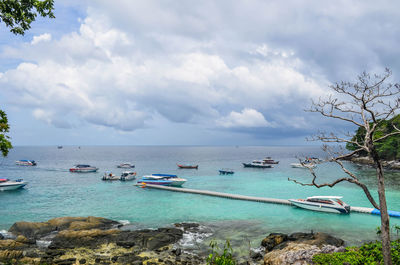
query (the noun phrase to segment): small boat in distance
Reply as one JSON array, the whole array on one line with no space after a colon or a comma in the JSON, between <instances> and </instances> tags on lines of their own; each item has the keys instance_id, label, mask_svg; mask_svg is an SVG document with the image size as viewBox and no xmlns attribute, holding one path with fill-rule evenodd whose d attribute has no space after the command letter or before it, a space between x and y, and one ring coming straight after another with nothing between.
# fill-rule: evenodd
<instances>
[{"instance_id":1,"label":"small boat in distance","mask_svg":"<svg viewBox=\"0 0 400 265\"><path fill-rule=\"evenodd\" d=\"M115 175L111 173L105 173L102 178L102 180L109 181L120 180L120 177Z\"/></svg>"},{"instance_id":2,"label":"small boat in distance","mask_svg":"<svg viewBox=\"0 0 400 265\"><path fill-rule=\"evenodd\" d=\"M234 171L232 169L228 169L227 168L219 170L219 174L222 175L227 175L234 174Z\"/></svg>"},{"instance_id":3,"label":"small boat in distance","mask_svg":"<svg viewBox=\"0 0 400 265\"><path fill-rule=\"evenodd\" d=\"M310 210L325 212L335 213L346 214L350 213L350 206L340 200L343 197L339 196L313 196L306 199L288 199L292 204L298 207Z\"/></svg>"},{"instance_id":4,"label":"small boat in distance","mask_svg":"<svg viewBox=\"0 0 400 265\"><path fill-rule=\"evenodd\" d=\"M178 176L176 175L162 174L151 174L153 175L148 175L144 176L140 179L139 179L137 183L145 185L148 184L158 185L171 186L179 187L183 185L186 181L186 179L176 177Z\"/></svg>"},{"instance_id":5,"label":"small boat in distance","mask_svg":"<svg viewBox=\"0 0 400 265\"><path fill-rule=\"evenodd\" d=\"M77 165L76 165L72 168L69 169L70 172L81 173L86 173L97 172L98 168L97 167L93 167L89 165L83 164L79 164Z\"/></svg>"},{"instance_id":6,"label":"small boat in distance","mask_svg":"<svg viewBox=\"0 0 400 265\"><path fill-rule=\"evenodd\" d=\"M8 179L2 179L4 178L0 179L0 191L15 190L21 188L22 188L28 184L29 183L22 180L23 179L18 179L14 181L12 181Z\"/></svg>"},{"instance_id":7,"label":"small boat in distance","mask_svg":"<svg viewBox=\"0 0 400 265\"><path fill-rule=\"evenodd\" d=\"M124 162L126 163L122 163L116 166L119 168L135 168L135 165L132 164L128 162Z\"/></svg>"},{"instance_id":8,"label":"small boat in distance","mask_svg":"<svg viewBox=\"0 0 400 265\"><path fill-rule=\"evenodd\" d=\"M296 168L312 169L316 167L316 165L312 163L291 163L291 165L290 163L291 167Z\"/></svg>"},{"instance_id":9,"label":"small boat in distance","mask_svg":"<svg viewBox=\"0 0 400 265\"><path fill-rule=\"evenodd\" d=\"M255 160L250 163L242 163L244 167L261 168L271 168L274 167L270 164L267 164L260 160Z\"/></svg>"},{"instance_id":10,"label":"small boat in distance","mask_svg":"<svg viewBox=\"0 0 400 265\"><path fill-rule=\"evenodd\" d=\"M17 164L15 165L26 166L35 166L38 164L33 160L19 160L15 162Z\"/></svg>"},{"instance_id":11,"label":"small boat in distance","mask_svg":"<svg viewBox=\"0 0 400 265\"><path fill-rule=\"evenodd\" d=\"M181 164L177 164L178 167L184 169L198 169L198 165Z\"/></svg>"},{"instance_id":12,"label":"small boat in distance","mask_svg":"<svg viewBox=\"0 0 400 265\"><path fill-rule=\"evenodd\" d=\"M277 164L280 162L278 161L273 160L271 157L267 157L262 160L265 164Z\"/></svg>"},{"instance_id":13,"label":"small boat in distance","mask_svg":"<svg viewBox=\"0 0 400 265\"><path fill-rule=\"evenodd\" d=\"M57 146L58 149L62 149L64 147L62 146Z\"/></svg>"}]
</instances>

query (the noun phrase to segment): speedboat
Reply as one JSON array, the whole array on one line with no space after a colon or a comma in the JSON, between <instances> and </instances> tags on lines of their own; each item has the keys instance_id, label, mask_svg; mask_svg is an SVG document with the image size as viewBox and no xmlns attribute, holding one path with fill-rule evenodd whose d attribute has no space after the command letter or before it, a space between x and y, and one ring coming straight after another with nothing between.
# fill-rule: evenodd
<instances>
[{"instance_id":1,"label":"speedboat","mask_svg":"<svg viewBox=\"0 0 400 265\"><path fill-rule=\"evenodd\" d=\"M136 172L128 171L124 171L121 175L120 180L123 181L127 181L134 180L136 177L137 172L136 174Z\"/></svg>"},{"instance_id":2,"label":"speedboat","mask_svg":"<svg viewBox=\"0 0 400 265\"><path fill-rule=\"evenodd\" d=\"M219 169L219 174L224 175L234 174L234 171L231 169L221 169L220 171Z\"/></svg>"},{"instance_id":3,"label":"speedboat","mask_svg":"<svg viewBox=\"0 0 400 265\"><path fill-rule=\"evenodd\" d=\"M291 163L291 165L290 163L291 167L296 168L301 168L310 169L310 168L312 169L316 167L316 165L312 163Z\"/></svg>"},{"instance_id":4,"label":"speedboat","mask_svg":"<svg viewBox=\"0 0 400 265\"><path fill-rule=\"evenodd\" d=\"M280 162L278 161L273 160L271 157L267 157L262 160L265 164L277 164Z\"/></svg>"},{"instance_id":5,"label":"speedboat","mask_svg":"<svg viewBox=\"0 0 400 265\"><path fill-rule=\"evenodd\" d=\"M313 196L306 199L289 199L292 205L302 208L316 211L346 214L350 213L350 206L340 200L343 197L339 196Z\"/></svg>"},{"instance_id":6,"label":"speedboat","mask_svg":"<svg viewBox=\"0 0 400 265\"><path fill-rule=\"evenodd\" d=\"M179 187L183 185L186 181L186 179L176 177L178 176L176 175L162 174L153 174L151 175L147 175L143 176L139 181L138 179L138 184L151 184L155 185L174 186Z\"/></svg>"},{"instance_id":7,"label":"speedboat","mask_svg":"<svg viewBox=\"0 0 400 265\"><path fill-rule=\"evenodd\" d=\"M89 165L83 164L80 164L76 165L72 168L69 169L70 172L83 173L97 172L98 168L97 167L93 167Z\"/></svg>"},{"instance_id":8,"label":"speedboat","mask_svg":"<svg viewBox=\"0 0 400 265\"><path fill-rule=\"evenodd\" d=\"M17 162L16 160L16 165L27 166L35 166L38 164L33 160L18 160Z\"/></svg>"},{"instance_id":9,"label":"speedboat","mask_svg":"<svg viewBox=\"0 0 400 265\"><path fill-rule=\"evenodd\" d=\"M198 165L181 164L177 164L178 167L184 169L198 169Z\"/></svg>"},{"instance_id":10,"label":"speedboat","mask_svg":"<svg viewBox=\"0 0 400 265\"><path fill-rule=\"evenodd\" d=\"M12 181L8 179L0 179L0 191L13 190L15 190L23 187L29 183L22 180L23 179L18 179L14 181Z\"/></svg>"},{"instance_id":11,"label":"speedboat","mask_svg":"<svg viewBox=\"0 0 400 265\"><path fill-rule=\"evenodd\" d=\"M255 160L250 163L242 163L244 167L262 168L272 168L273 166L269 164L267 164L260 160Z\"/></svg>"},{"instance_id":12,"label":"speedboat","mask_svg":"<svg viewBox=\"0 0 400 265\"><path fill-rule=\"evenodd\" d=\"M128 162L124 162L126 163L123 163L117 166L119 168L133 168L136 166Z\"/></svg>"}]
</instances>

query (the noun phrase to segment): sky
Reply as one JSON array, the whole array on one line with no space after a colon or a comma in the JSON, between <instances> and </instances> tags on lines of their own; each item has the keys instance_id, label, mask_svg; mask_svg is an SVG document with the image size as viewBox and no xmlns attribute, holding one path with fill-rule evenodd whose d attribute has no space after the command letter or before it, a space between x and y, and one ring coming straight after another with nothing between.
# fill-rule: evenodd
<instances>
[{"instance_id":1,"label":"sky","mask_svg":"<svg viewBox=\"0 0 400 265\"><path fill-rule=\"evenodd\" d=\"M311 106L311 101L330 94L329 85L342 81L354 81L362 71L381 73L387 67L393 71L392 79L397 81L400 68L400 1L343 0L333 1L309 0L267 1L263 0L213 1L148 0L144 1L120 0L115 1L55 0L55 19L38 18L24 36L15 36L0 21L0 108L7 112L11 128L10 134L13 145L294 145L311 144L304 139L317 131L354 130L352 126L303 111Z\"/></svg>"}]
</instances>

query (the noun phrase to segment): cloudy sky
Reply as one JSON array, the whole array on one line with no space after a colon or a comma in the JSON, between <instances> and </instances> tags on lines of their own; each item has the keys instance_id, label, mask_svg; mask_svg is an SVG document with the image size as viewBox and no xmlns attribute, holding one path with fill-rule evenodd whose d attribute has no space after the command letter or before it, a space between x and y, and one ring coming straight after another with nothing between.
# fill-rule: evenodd
<instances>
[{"instance_id":1,"label":"cloudy sky","mask_svg":"<svg viewBox=\"0 0 400 265\"><path fill-rule=\"evenodd\" d=\"M303 111L312 101L329 93L328 85L341 80L352 80L363 71L382 72L385 67L392 68L394 80L400 71L400 31L400 4L396 1L321 1L209 0L198 1L154 0L138 1L126 0L108 1L56 0L55 20L41 19L32 24L32 28L24 37L12 35L0 22L0 108L7 112L11 126L11 135L14 145L269 145L305 144L305 137L319 130L350 129L346 126Z\"/></svg>"}]
</instances>

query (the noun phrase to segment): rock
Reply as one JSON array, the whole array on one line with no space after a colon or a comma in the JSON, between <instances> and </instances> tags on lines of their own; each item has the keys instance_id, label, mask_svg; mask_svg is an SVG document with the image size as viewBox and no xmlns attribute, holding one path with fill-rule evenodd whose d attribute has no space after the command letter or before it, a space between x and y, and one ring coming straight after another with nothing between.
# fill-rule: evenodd
<instances>
[{"instance_id":1,"label":"rock","mask_svg":"<svg viewBox=\"0 0 400 265\"><path fill-rule=\"evenodd\" d=\"M16 235L22 235L28 238L33 239L37 239L47 235L54 231L73 230L105 229L109 229L120 224L115 221L109 219L98 217L88 216L90 217L63 217L51 219L46 222L17 222L13 224L9 231Z\"/></svg>"},{"instance_id":2,"label":"rock","mask_svg":"<svg viewBox=\"0 0 400 265\"><path fill-rule=\"evenodd\" d=\"M4 239L4 237L0 232L0 240Z\"/></svg>"},{"instance_id":3,"label":"rock","mask_svg":"<svg viewBox=\"0 0 400 265\"><path fill-rule=\"evenodd\" d=\"M288 237L286 234L278 233L272 233L264 239L262 240L261 245L266 248L266 251L270 251L271 250L276 246L282 243L288 239Z\"/></svg>"},{"instance_id":4,"label":"rock","mask_svg":"<svg viewBox=\"0 0 400 265\"><path fill-rule=\"evenodd\" d=\"M52 242L49 246L50 249L68 248L67 249L83 247L89 247L93 248L101 244L109 242L113 242L115 235L120 233L121 231L114 229L106 230L93 229L89 230L84 230L80 231L66 230L60 232L54 237Z\"/></svg>"},{"instance_id":5,"label":"rock","mask_svg":"<svg viewBox=\"0 0 400 265\"><path fill-rule=\"evenodd\" d=\"M70 265L75 264L76 258L69 258L67 259L60 259L52 261L56 264L61 265Z\"/></svg>"},{"instance_id":6,"label":"rock","mask_svg":"<svg viewBox=\"0 0 400 265\"><path fill-rule=\"evenodd\" d=\"M19 250L0 250L0 261L4 261L14 259L18 259L23 257L23 251Z\"/></svg>"},{"instance_id":7,"label":"rock","mask_svg":"<svg viewBox=\"0 0 400 265\"><path fill-rule=\"evenodd\" d=\"M33 239L29 239L22 235L20 235L14 240L17 242L25 244L35 244L36 242L37 241Z\"/></svg>"},{"instance_id":8,"label":"rock","mask_svg":"<svg viewBox=\"0 0 400 265\"><path fill-rule=\"evenodd\" d=\"M262 241L262 246L266 247L266 253L264 257L264 264L270 265L281 264L294 264L298 265L307 264L311 264L312 257L316 254L321 253L329 253L341 251L345 251L343 246L344 241L325 233L294 233L288 236L284 234L275 233L268 236Z\"/></svg>"},{"instance_id":9,"label":"rock","mask_svg":"<svg viewBox=\"0 0 400 265\"><path fill-rule=\"evenodd\" d=\"M79 264L86 264L86 259L80 259L79 262Z\"/></svg>"}]
</instances>

